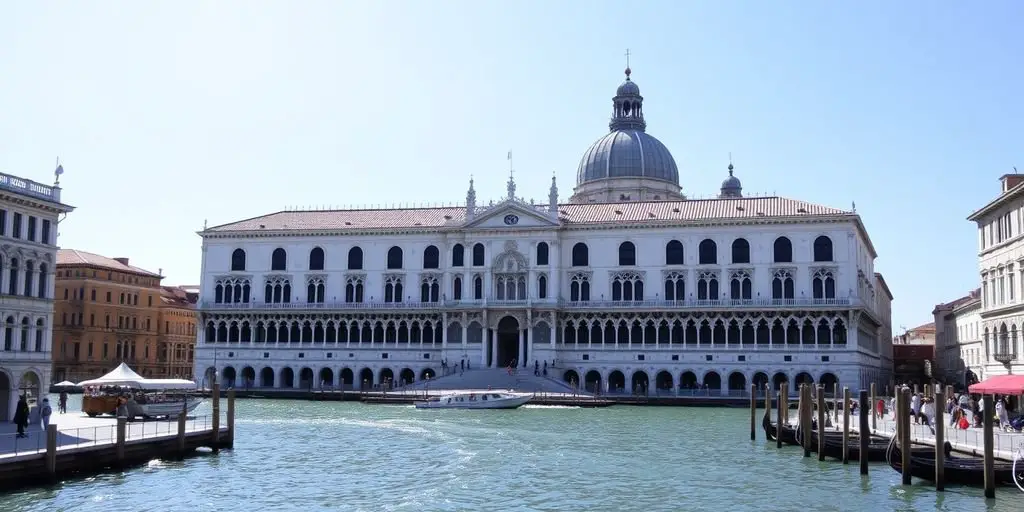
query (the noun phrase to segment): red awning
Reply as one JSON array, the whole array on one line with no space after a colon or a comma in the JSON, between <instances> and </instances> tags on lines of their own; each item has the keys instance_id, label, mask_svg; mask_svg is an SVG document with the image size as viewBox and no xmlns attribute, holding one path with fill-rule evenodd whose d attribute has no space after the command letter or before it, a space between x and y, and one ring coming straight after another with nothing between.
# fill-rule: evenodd
<instances>
[{"instance_id":1,"label":"red awning","mask_svg":"<svg viewBox=\"0 0 1024 512\"><path fill-rule=\"evenodd\" d=\"M1024 394L1024 375L1002 375L992 377L981 382L969 386L970 393L987 394L994 394L1019 395Z\"/></svg>"}]
</instances>

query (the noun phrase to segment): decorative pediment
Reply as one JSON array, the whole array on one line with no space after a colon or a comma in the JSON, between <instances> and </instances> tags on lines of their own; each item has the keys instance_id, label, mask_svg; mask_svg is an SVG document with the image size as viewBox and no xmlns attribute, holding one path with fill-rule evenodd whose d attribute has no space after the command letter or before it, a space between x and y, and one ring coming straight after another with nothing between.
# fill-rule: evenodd
<instances>
[{"instance_id":1,"label":"decorative pediment","mask_svg":"<svg viewBox=\"0 0 1024 512\"><path fill-rule=\"evenodd\" d=\"M497 228L514 229L518 227L528 228L535 227L554 227L559 225L558 221L547 216L545 212L539 210L534 206L515 199L508 199L481 210L463 225L464 229L479 228Z\"/></svg>"},{"instance_id":2,"label":"decorative pediment","mask_svg":"<svg viewBox=\"0 0 1024 512\"><path fill-rule=\"evenodd\" d=\"M497 273L515 273L526 272L528 269L528 258L518 251L518 243L514 240L509 240L505 242L504 250L495 257L492 264L493 271Z\"/></svg>"}]
</instances>

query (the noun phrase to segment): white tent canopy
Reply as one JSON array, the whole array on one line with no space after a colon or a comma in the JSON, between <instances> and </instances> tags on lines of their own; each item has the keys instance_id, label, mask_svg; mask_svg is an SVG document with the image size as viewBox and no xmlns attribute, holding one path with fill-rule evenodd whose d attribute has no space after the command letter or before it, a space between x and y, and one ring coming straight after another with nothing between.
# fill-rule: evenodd
<instances>
[{"instance_id":1,"label":"white tent canopy","mask_svg":"<svg viewBox=\"0 0 1024 512\"><path fill-rule=\"evenodd\" d=\"M74 383L69 381L63 381L58 383L54 384L55 387L74 387L78 386Z\"/></svg>"},{"instance_id":2,"label":"white tent canopy","mask_svg":"<svg viewBox=\"0 0 1024 512\"><path fill-rule=\"evenodd\" d=\"M117 386L129 386L149 390L188 389L196 389L196 384L192 381L181 379L147 379L134 372L126 363L121 363L119 366L107 374L97 379L88 380L78 383L78 387L93 386L102 386L106 385Z\"/></svg>"}]
</instances>

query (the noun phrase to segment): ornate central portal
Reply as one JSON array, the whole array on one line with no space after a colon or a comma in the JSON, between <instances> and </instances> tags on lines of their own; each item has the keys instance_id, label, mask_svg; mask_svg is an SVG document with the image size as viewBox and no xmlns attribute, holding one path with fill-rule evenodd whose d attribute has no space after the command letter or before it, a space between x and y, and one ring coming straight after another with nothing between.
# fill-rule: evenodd
<instances>
[{"instance_id":1,"label":"ornate central portal","mask_svg":"<svg viewBox=\"0 0 1024 512\"><path fill-rule=\"evenodd\" d=\"M510 365L520 357L520 328L518 320L511 316L506 316L499 321L497 332L497 351L495 360L496 366L502 368ZM522 361L518 361L519 366L523 365Z\"/></svg>"}]
</instances>

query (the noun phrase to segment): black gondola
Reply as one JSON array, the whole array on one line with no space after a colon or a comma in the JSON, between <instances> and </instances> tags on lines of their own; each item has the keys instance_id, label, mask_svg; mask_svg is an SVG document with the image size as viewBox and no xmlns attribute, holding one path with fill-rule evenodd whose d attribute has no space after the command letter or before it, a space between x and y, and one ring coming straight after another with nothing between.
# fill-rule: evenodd
<instances>
[{"instance_id":1,"label":"black gondola","mask_svg":"<svg viewBox=\"0 0 1024 512\"><path fill-rule=\"evenodd\" d=\"M842 460L843 454L842 431L826 431L824 453L826 457ZM869 437L868 456L868 462L886 462L889 441L873 435ZM851 432L848 440L849 460L860 461L860 443L859 434ZM811 451L816 452L818 447L818 433L816 429L812 429ZM795 433L798 443L802 436L799 431Z\"/></svg>"},{"instance_id":2,"label":"black gondola","mask_svg":"<svg viewBox=\"0 0 1024 512\"><path fill-rule=\"evenodd\" d=\"M777 440L776 433L777 429L777 425L771 421L769 415L763 415L762 426L769 441L776 442ZM787 425L783 425L781 432L782 442L787 445L799 445L796 439L796 429Z\"/></svg>"},{"instance_id":3,"label":"black gondola","mask_svg":"<svg viewBox=\"0 0 1024 512\"><path fill-rule=\"evenodd\" d=\"M945 442L944 478L946 483L970 486L984 486L984 467L983 459L974 457L962 457L952 455L952 444ZM935 461L934 448L926 449L912 449L910 473L914 477L929 481L935 481ZM1016 477L1020 480L1015 481L1013 463L999 460L994 460L994 472L996 483L1004 485L1013 485L1019 482L1024 483L1024 470ZM887 461L892 468L898 472L902 473L902 453L894 435L887 448Z\"/></svg>"}]
</instances>

